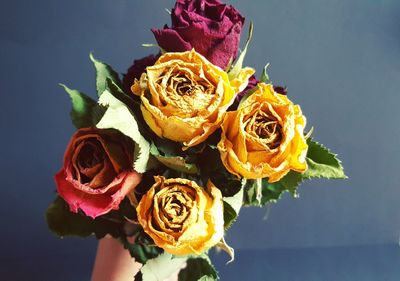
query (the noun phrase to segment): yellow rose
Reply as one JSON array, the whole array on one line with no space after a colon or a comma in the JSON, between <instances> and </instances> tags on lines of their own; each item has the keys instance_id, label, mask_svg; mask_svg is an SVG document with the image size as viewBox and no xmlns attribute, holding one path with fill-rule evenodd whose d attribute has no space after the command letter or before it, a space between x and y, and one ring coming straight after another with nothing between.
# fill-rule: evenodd
<instances>
[{"instance_id":1,"label":"yellow rose","mask_svg":"<svg viewBox=\"0 0 400 281\"><path fill-rule=\"evenodd\" d=\"M137 208L138 219L144 230L154 241L157 246L164 249L167 252L176 255L200 254L216 244L222 239L224 231L223 208L222 196L220 191L210 181L207 186L207 190L199 186L194 182L186 179L176 178L166 179L160 176L155 176L156 182L145 195L141 199Z\"/></svg>"},{"instance_id":2,"label":"yellow rose","mask_svg":"<svg viewBox=\"0 0 400 281\"><path fill-rule=\"evenodd\" d=\"M236 111L227 113L222 126L222 135L218 146L223 164L229 172L242 178L255 179L267 177L270 183L278 181L291 170L303 172L308 168L305 159L308 147L303 132L306 120L301 111L300 105L295 105L284 95L276 93L271 84L259 83L256 91L245 100Z\"/></svg>"},{"instance_id":3,"label":"yellow rose","mask_svg":"<svg viewBox=\"0 0 400 281\"><path fill-rule=\"evenodd\" d=\"M233 102L236 94L246 87L249 78L255 71L250 68L244 68L236 78L230 81L226 72L211 63L201 55L193 50L188 52L176 53L167 53L161 56L153 66L147 67L146 72L142 74L140 80L136 80L131 89L133 93L141 97L142 104L141 108L144 119L151 129L160 137L183 143L187 147L194 146L202 142L220 126L227 109Z\"/></svg>"}]
</instances>

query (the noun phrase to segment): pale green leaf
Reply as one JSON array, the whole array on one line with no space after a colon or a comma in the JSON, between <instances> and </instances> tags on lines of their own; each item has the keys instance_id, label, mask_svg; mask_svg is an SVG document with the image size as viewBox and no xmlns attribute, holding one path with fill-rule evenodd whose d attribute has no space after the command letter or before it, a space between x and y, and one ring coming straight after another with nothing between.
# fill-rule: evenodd
<instances>
[{"instance_id":1,"label":"pale green leaf","mask_svg":"<svg viewBox=\"0 0 400 281\"><path fill-rule=\"evenodd\" d=\"M209 276L204 276L199 279L197 280L200 281L210 281L219 280Z\"/></svg>"},{"instance_id":2,"label":"pale green leaf","mask_svg":"<svg viewBox=\"0 0 400 281\"><path fill-rule=\"evenodd\" d=\"M221 241L215 245L224 251L230 256L230 260L227 263L227 264L233 262L235 258L235 253L234 249L227 244L224 237L222 237Z\"/></svg>"},{"instance_id":3,"label":"pale green leaf","mask_svg":"<svg viewBox=\"0 0 400 281\"><path fill-rule=\"evenodd\" d=\"M166 52L166 50L165 50L158 45L159 44L149 43L146 43L142 44L142 47L153 48L153 47L156 48L158 48L161 53L161 54L165 54Z\"/></svg>"},{"instance_id":4,"label":"pale green leaf","mask_svg":"<svg viewBox=\"0 0 400 281\"><path fill-rule=\"evenodd\" d=\"M107 88L107 79L109 79L113 81L116 85L121 86L121 82L117 72L114 71L111 66L100 61L94 58L93 54L91 52L90 54L90 58L93 63L96 70L96 87L98 96L100 97Z\"/></svg>"},{"instance_id":5,"label":"pale green leaf","mask_svg":"<svg viewBox=\"0 0 400 281\"><path fill-rule=\"evenodd\" d=\"M143 281L160 281L164 280L183 267L188 258L184 257L180 257L172 256L171 254L164 252L155 258L147 261L145 265L141 268L142 278Z\"/></svg>"},{"instance_id":6,"label":"pale green leaf","mask_svg":"<svg viewBox=\"0 0 400 281\"><path fill-rule=\"evenodd\" d=\"M243 66L244 59L247 52L248 46L251 40L253 32L253 24L251 21L249 27L248 37L246 41L245 46L243 50L236 61L232 68L229 72L228 75L230 80L232 80L238 76Z\"/></svg>"},{"instance_id":7,"label":"pale green leaf","mask_svg":"<svg viewBox=\"0 0 400 281\"><path fill-rule=\"evenodd\" d=\"M303 178L314 178L343 179L347 178L344 172L344 170L339 159L331 152L321 144L317 143L310 138L307 141L308 145L308 149L306 161L308 166L307 170L303 174Z\"/></svg>"},{"instance_id":8,"label":"pale green leaf","mask_svg":"<svg viewBox=\"0 0 400 281\"><path fill-rule=\"evenodd\" d=\"M142 173L146 172L150 151L150 146L144 137L140 134L137 121L134 115L126 105L116 98L106 89L99 99L99 103L108 107L103 117L95 127L105 129L113 128L118 130L133 140L135 144L134 157L134 168L137 172Z\"/></svg>"},{"instance_id":9,"label":"pale green leaf","mask_svg":"<svg viewBox=\"0 0 400 281\"><path fill-rule=\"evenodd\" d=\"M261 203L263 196L262 192L263 186L263 182L262 178L258 178L260 179L256 179L256 200L259 204L260 206L261 204Z\"/></svg>"},{"instance_id":10,"label":"pale green leaf","mask_svg":"<svg viewBox=\"0 0 400 281\"><path fill-rule=\"evenodd\" d=\"M260 82L262 82L267 83L269 80L269 76L267 72L268 68L270 64L268 62L263 69L263 71L260 78Z\"/></svg>"}]
</instances>

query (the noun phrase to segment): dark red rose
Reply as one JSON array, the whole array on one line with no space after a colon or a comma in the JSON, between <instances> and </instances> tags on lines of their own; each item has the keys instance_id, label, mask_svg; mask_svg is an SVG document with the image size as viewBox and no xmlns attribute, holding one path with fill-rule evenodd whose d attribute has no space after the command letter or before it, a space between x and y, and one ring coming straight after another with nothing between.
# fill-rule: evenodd
<instances>
[{"instance_id":1,"label":"dark red rose","mask_svg":"<svg viewBox=\"0 0 400 281\"><path fill-rule=\"evenodd\" d=\"M172 27L165 26L164 29L151 29L160 47L169 52L181 52L190 50L194 48L196 51L206 57L209 61L225 70L231 60L235 59L238 51L241 31L245 20L233 6L224 4L217 0L177 0L175 7L172 11L171 15L172 21Z\"/></svg>"},{"instance_id":2,"label":"dark red rose","mask_svg":"<svg viewBox=\"0 0 400 281\"><path fill-rule=\"evenodd\" d=\"M55 179L59 195L68 203L71 211L76 213L80 209L88 216L93 218L107 213L112 210L117 210L121 202L129 192L133 190L141 180L141 175L133 170L133 154L134 146L131 140L126 137L119 132L111 129L105 130L93 128L85 128L77 131L72 137L67 147L64 157L64 164L62 169L55 175Z\"/></svg>"},{"instance_id":3,"label":"dark red rose","mask_svg":"<svg viewBox=\"0 0 400 281\"><path fill-rule=\"evenodd\" d=\"M283 95L287 95L287 88L283 86L274 86L274 91L278 93Z\"/></svg>"},{"instance_id":4,"label":"dark red rose","mask_svg":"<svg viewBox=\"0 0 400 281\"><path fill-rule=\"evenodd\" d=\"M154 65L154 64L157 60L159 58L160 54L154 55L152 54L137 60L134 60L132 66L128 69L127 73L123 75L123 87L125 91L125 92L130 93L131 91L130 89L133 84L135 79L139 79L142 73L144 73L147 66L149 66Z\"/></svg>"}]
</instances>

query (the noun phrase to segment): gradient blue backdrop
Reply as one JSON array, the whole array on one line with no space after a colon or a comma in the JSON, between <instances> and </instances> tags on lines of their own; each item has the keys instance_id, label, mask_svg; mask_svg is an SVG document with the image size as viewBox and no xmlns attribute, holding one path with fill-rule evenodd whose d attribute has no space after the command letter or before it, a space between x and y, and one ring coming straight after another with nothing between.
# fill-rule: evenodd
<instances>
[{"instance_id":1,"label":"gradient blue backdrop","mask_svg":"<svg viewBox=\"0 0 400 281\"><path fill-rule=\"evenodd\" d=\"M225 266L225 255L214 255L223 280L305 280L378 281L400 279L400 250L397 246L400 226L399 182L400 130L399 122L400 84L400 0L256 0L232 2L255 26L253 40L245 62L260 71L267 62L271 63L269 74L275 83L288 86L290 98L300 104L308 119L308 124L315 127L314 137L339 154L350 178L344 181L316 180L302 184L299 200L288 196L268 209L245 209L227 237L228 242L238 250L236 263ZM95 252L96 239L83 240L70 238L61 240L49 233L44 218L45 209L55 195L53 175L61 165L64 149L74 129L69 120L70 105L68 97L57 84L61 82L94 96L94 72L88 57L90 50L98 58L112 65L120 72L124 72L135 58L139 58L157 50L141 47L142 43L154 43L150 29L171 22L165 8L171 8L174 1L72 0L2 0L0 12L0 126L1 130L0 177L0 280L88 280Z\"/></svg>"}]
</instances>

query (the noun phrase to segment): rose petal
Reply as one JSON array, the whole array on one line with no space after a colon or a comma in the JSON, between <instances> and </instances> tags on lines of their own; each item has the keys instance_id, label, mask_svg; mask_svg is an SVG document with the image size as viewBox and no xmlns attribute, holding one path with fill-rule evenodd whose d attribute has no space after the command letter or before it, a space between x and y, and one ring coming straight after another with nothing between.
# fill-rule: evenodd
<instances>
[{"instance_id":1,"label":"rose petal","mask_svg":"<svg viewBox=\"0 0 400 281\"><path fill-rule=\"evenodd\" d=\"M177 31L170 29L151 29L154 35L159 46L163 49L168 52L182 52L190 50L194 47L188 42L187 42L181 37Z\"/></svg>"},{"instance_id":2,"label":"rose petal","mask_svg":"<svg viewBox=\"0 0 400 281\"><path fill-rule=\"evenodd\" d=\"M77 188L75 184L67 179L65 171L63 169L55 175L55 179L59 195L67 202L70 208L71 212L77 213L80 208L87 216L94 218L107 213L112 210L117 210L121 201L141 180L141 175L134 171L122 173L120 176L121 180L117 191L111 196L108 194L89 194Z\"/></svg>"}]
</instances>

